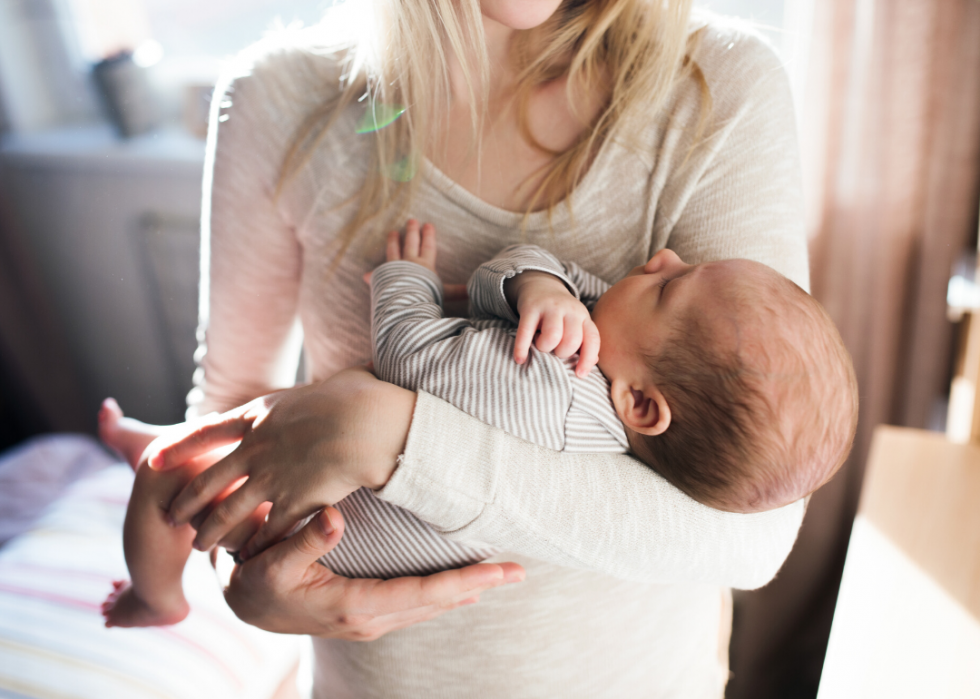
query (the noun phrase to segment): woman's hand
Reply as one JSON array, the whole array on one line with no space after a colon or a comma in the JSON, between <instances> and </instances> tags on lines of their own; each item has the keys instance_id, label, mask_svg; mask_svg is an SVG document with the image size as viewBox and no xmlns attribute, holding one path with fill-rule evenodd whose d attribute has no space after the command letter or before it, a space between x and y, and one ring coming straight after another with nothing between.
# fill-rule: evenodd
<instances>
[{"instance_id":1,"label":"woman's hand","mask_svg":"<svg viewBox=\"0 0 980 699\"><path fill-rule=\"evenodd\" d=\"M364 369L344 370L327 381L274 393L196 425L187 432L159 445L148 457L151 468L168 469L222 446L242 440L236 450L192 480L172 502L169 512L175 526L193 522L198 530L194 545L203 551L226 539L226 535L247 520L260 504L273 502L266 524L256 533L242 553L244 559L283 539L297 523L327 505L337 502L361 486L377 489L387 482L404 447L415 402L414 393L378 380ZM237 483L241 485L209 510L211 503Z\"/></svg>"},{"instance_id":2,"label":"woman's hand","mask_svg":"<svg viewBox=\"0 0 980 699\"><path fill-rule=\"evenodd\" d=\"M373 579L350 579L335 575L317 562L318 558L331 550L342 537L344 520L336 509L326 508L297 533L235 568L225 595L229 606L244 622L273 632L311 635L357 641L373 640L389 632L433 618L459 606L476 602L483 590L524 579L524 570L515 563L480 564L423 577L405 577L385 581Z\"/></svg>"}]
</instances>

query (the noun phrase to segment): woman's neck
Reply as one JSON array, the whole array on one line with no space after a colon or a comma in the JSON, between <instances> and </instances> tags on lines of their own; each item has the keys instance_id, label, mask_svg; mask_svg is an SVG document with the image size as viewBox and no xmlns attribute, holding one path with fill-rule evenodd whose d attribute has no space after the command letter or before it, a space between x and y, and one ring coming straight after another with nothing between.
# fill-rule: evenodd
<instances>
[{"instance_id":1,"label":"woman's neck","mask_svg":"<svg viewBox=\"0 0 980 699\"><path fill-rule=\"evenodd\" d=\"M453 102L427 157L460 186L492 205L511 211L523 211L533 204L533 195L555 154L571 148L593 121L604 100L604 94L585 94L575 110L568 101L567 76L562 76L538 86L529 94L523 121L515 101L518 71L509 54L516 30L484 17L483 21L490 72L488 85L474 85L474 98L480 100L486 94L487 104L477 105L477 111L485 117L479 134L473 134L472 105L462 65L452 53L449 66ZM526 139L525 125L536 145Z\"/></svg>"},{"instance_id":2,"label":"woman's neck","mask_svg":"<svg viewBox=\"0 0 980 699\"><path fill-rule=\"evenodd\" d=\"M511 96L516 82L517 73L510 59L510 50L511 42L515 34L515 30L486 17L482 17L486 50L489 66L489 84L485 86L477 84L473 85L475 96L478 100L481 94L486 94L490 102L489 107ZM468 105L470 95L463 66L456 54L449 50L448 67L453 100L458 105ZM477 64L476 56L466 56L471 66Z\"/></svg>"}]
</instances>

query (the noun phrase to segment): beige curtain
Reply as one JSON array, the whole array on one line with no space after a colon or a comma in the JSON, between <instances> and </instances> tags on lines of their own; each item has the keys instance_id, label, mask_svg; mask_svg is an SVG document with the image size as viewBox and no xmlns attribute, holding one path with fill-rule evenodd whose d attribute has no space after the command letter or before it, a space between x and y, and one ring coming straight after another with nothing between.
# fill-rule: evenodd
<instances>
[{"instance_id":1,"label":"beige curtain","mask_svg":"<svg viewBox=\"0 0 980 699\"><path fill-rule=\"evenodd\" d=\"M730 699L815 696L850 527L857 505L872 427L880 423L927 427L937 400L948 391L953 330L945 315L945 290L953 260L976 240L980 159L980 3L976 0L815 0L813 31L801 120L805 186L807 191L813 292L833 316L852 354L861 390L860 424L852 457L838 476L813 497L796 549L776 580L764 590L738 596L732 652L733 677L728 694Z\"/></svg>"}]
</instances>

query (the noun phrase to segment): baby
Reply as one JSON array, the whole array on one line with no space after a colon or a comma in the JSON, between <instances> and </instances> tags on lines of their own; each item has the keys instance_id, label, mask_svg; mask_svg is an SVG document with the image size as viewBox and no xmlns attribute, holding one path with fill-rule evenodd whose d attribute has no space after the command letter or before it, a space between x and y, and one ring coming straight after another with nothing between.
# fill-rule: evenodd
<instances>
[{"instance_id":1,"label":"baby","mask_svg":"<svg viewBox=\"0 0 980 699\"><path fill-rule=\"evenodd\" d=\"M372 274L376 372L388 381L433 393L458 406L463 402L508 404L503 417L493 417L494 408L473 407L479 418L514 433L533 431L518 424L536 417L519 415L521 404L540 400L529 380L546 372L532 363L567 367L548 377L541 405L558 404L557 415L566 422L549 447L568 450L573 431L566 405L590 378L602 382L609 400L595 401L619 420L607 420L598 406L589 408L612 440L622 442L620 422L630 451L684 492L706 505L733 512L755 512L783 506L813 492L836 472L849 452L857 417L857 389L850 358L831 319L812 297L780 274L759 263L739 259L687 266L673 251L663 249L612 287L572 263L562 263L541 248L529 245L509 247L476 271L469 283L472 321L441 318L439 303L441 285L435 273L435 228L409 221L402 261L391 261L398 252L396 233L389 240L389 261ZM536 431L549 432L539 410ZM499 360L512 353L518 366ZM571 398L564 396L562 383L571 385ZM527 353L537 331L536 352Z\"/></svg>"},{"instance_id":2,"label":"baby","mask_svg":"<svg viewBox=\"0 0 980 699\"><path fill-rule=\"evenodd\" d=\"M631 452L690 497L714 508L738 512L757 512L789 504L813 492L837 471L850 449L857 420L857 389L850 358L831 320L817 302L796 285L763 264L738 259L690 266L665 249L613 286L535 246L511 246L477 269L469 281L470 319L444 318L441 281L435 272L435 227L409 220L403 244L395 231L389 235L387 261L371 274L375 371L380 379L435 395L478 419L541 446L568 452ZM336 504L347 524L340 544L320 560L333 571L346 576L390 577L423 574L476 562L498 552L478 542L459 543L466 527L449 540L410 514L361 489Z\"/></svg>"},{"instance_id":3,"label":"baby","mask_svg":"<svg viewBox=\"0 0 980 699\"><path fill-rule=\"evenodd\" d=\"M807 293L764 265L742 260L686 265L672 252L664 249L613 287L535 246L513 246L479 268L469 282L472 319L443 318L441 281L435 273L435 228L409 220L403 244L396 232L389 235L387 261L371 276L375 370L381 379L438 396L483 421L542 446L573 452L632 452L686 494L705 504L730 511L755 512L788 504L814 491L836 472L849 451L857 416L856 386L850 360L829 317ZM179 580L195 533L167 526L161 506L215 458L176 471L139 470L125 525L124 544L133 584L118 583L103 608L107 626L136 626L175 623L188 613ZM447 540L427 525L362 488L337 505L345 517L345 537L322 561L337 574L361 577L391 577L432 572L476 562L497 552L490 547ZM99 415L102 438L136 464L147 444L163 430L125 418L109 400Z\"/></svg>"}]
</instances>

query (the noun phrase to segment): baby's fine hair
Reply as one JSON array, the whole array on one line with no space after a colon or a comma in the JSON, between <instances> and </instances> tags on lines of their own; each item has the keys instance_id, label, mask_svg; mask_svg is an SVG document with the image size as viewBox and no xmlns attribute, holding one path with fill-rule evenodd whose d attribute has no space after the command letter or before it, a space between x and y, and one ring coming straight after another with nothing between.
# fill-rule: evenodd
<instances>
[{"instance_id":1,"label":"baby's fine hair","mask_svg":"<svg viewBox=\"0 0 980 699\"><path fill-rule=\"evenodd\" d=\"M720 347L714 330L705 318L692 313L674 320L674 333L657 356L648 356L648 366L670 409L672 422L664 433L650 437L628 431L632 451L683 492L703 503L727 511L756 512L786 505L814 491L836 473L848 455L855 434L858 411L857 385L851 359L831 318L817 301L787 278L767 268L763 283L732 284L732 297L725 300L738 337L734 347Z\"/></svg>"}]
</instances>

